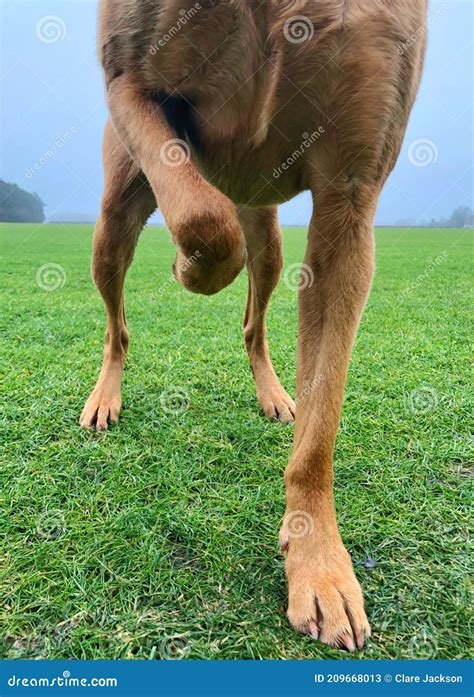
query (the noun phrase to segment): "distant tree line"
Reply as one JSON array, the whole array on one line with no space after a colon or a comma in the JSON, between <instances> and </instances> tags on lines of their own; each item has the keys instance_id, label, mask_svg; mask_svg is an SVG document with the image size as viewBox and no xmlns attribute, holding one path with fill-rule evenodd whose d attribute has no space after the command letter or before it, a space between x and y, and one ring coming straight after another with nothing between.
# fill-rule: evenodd
<instances>
[{"instance_id":1,"label":"distant tree line","mask_svg":"<svg viewBox=\"0 0 474 697\"><path fill-rule=\"evenodd\" d=\"M448 218L432 219L430 221L426 220L418 220L409 218L396 221L396 225L414 227L452 228L459 228L474 227L474 214L472 210L469 206L461 206L456 208Z\"/></svg>"},{"instance_id":2,"label":"distant tree line","mask_svg":"<svg viewBox=\"0 0 474 697\"><path fill-rule=\"evenodd\" d=\"M6 182L0 179L0 221L5 222L22 222L41 223L45 220L44 209L45 205L37 194L25 191L15 184Z\"/></svg>"},{"instance_id":3,"label":"distant tree line","mask_svg":"<svg viewBox=\"0 0 474 697\"><path fill-rule=\"evenodd\" d=\"M429 225L430 227L449 228L453 228L474 227L474 214L471 208L467 206L460 206L454 210L449 218L442 218L439 220L432 219Z\"/></svg>"},{"instance_id":4,"label":"distant tree line","mask_svg":"<svg viewBox=\"0 0 474 697\"><path fill-rule=\"evenodd\" d=\"M0 222L22 222L41 223L45 221L44 209L45 205L37 194L25 191L15 184L6 182L0 179ZM418 220L409 218L396 221L396 225L413 227L454 228L474 227L474 214L470 206L460 206L454 210L448 218L425 220Z\"/></svg>"}]
</instances>

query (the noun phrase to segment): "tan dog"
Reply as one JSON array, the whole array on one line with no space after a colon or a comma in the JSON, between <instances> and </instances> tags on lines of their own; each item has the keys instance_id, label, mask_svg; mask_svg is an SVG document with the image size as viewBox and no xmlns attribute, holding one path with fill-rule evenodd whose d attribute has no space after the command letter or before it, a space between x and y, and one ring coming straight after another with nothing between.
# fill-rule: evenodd
<instances>
[{"instance_id":1,"label":"tan dog","mask_svg":"<svg viewBox=\"0 0 474 697\"><path fill-rule=\"evenodd\" d=\"M104 135L105 191L94 237L93 275L109 313L102 373L81 415L81 425L102 430L118 419L121 403L120 388L128 341L123 298L124 280L140 231L158 204L178 246L175 277L194 292L214 293L231 282L247 262L249 291L244 333L259 400L266 415L287 422L293 419L296 405L281 386L270 361L265 329L265 311L283 265L276 205L310 189L314 203L304 267L310 278L300 288L295 447L285 475L287 508L281 532L289 591L288 617L293 627L326 643L351 650L362 647L370 631L361 591L337 527L333 496L333 454L349 360L357 326L369 292L374 267L373 216L381 189L396 161L420 77L424 52L426 0L101 0L99 50L105 77L110 119Z\"/></svg>"}]
</instances>

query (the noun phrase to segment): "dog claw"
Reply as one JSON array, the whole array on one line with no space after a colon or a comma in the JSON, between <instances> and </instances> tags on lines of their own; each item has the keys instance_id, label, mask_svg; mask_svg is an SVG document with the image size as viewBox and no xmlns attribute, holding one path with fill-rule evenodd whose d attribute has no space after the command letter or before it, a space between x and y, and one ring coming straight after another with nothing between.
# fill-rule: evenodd
<instances>
[{"instance_id":1,"label":"dog claw","mask_svg":"<svg viewBox=\"0 0 474 697\"><path fill-rule=\"evenodd\" d=\"M357 648L361 650L363 649L365 645L366 637L365 633L362 629L358 634L356 638Z\"/></svg>"},{"instance_id":2,"label":"dog claw","mask_svg":"<svg viewBox=\"0 0 474 697\"><path fill-rule=\"evenodd\" d=\"M341 638L341 643L345 649L351 653L355 651L356 647L353 640L348 634L344 634Z\"/></svg>"},{"instance_id":3,"label":"dog claw","mask_svg":"<svg viewBox=\"0 0 474 697\"><path fill-rule=\"evenodd\" d=\"M308 625L308 632L312 638L316 639L316 641L319 637L319 629L317 624L315 621L311 620Z\"/></svg>"},{"instance_id":4,"label":"dog claw","mask_svg":"<svg viewBox=\"0 0 474 697\"><path fill-rule=\"evenodd\" d=\"M352 564L349 554L341 544L332 548L329 553L319 544L315 544L310 535L305 536L291 536L285 563L288 586L288 606L287 615L290 623L297 631L307 633L324 644L352 653L363 648L366 636L370 636L370 628L365 614L362 592L353 571ZM279 535L281 543L288 539L287 524L285 522Z\"/></svg>"}]
</instances>

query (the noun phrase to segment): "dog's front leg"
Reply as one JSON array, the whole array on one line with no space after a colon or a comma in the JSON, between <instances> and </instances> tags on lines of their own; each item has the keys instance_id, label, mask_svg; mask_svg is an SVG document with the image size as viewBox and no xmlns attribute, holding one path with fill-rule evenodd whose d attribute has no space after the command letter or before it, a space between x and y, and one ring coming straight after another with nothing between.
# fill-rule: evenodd
<instances>
[{"instance_id":1,"label":"dog's front leg","mask_svg":"<svg viewBox=\"0 0 474 697\"><path fill-rule=\"evenodd\" d=\"M102 366L96 385L86 402L80 420L81 427L94 428L100 431L107 429L109 422L117 422L121 406L121 380L128 347L129 335L126 324L123 291L126 272L131 263L138 238L142 228L156 207L154 195L140 171L121 144L109 122L105 125L103 148L104 180L104 191L101 204L101 211L94 230L92 272L95 283L103 298L107 314L107 326Z\"/></svg>"},{"instance_id":2,"label":"dog's front leg","mask_svg":"<svg viewBox=\"0 0 474 697\"><path fill-rule=\"evenodd\" d=\"M311 634L325 643L350 650L362 648L370 630L364 610L362 591L354 574L350 557L343 544L337 526L333 494L333 452L343 398L344 386L354 337L369 290L373 271L373 238L371 224L375 194L360 192L356 206L348 197L335 195L333 190L324 199L315 201L315 213L311 227L305 262L305 282L300 288L296 425L294 449L285 476L287 506L280 537L281 547L286 554L286 570L289 594L288 616L291 623L298 631Z\"/></svg>"},{"instance_id":3,"label":"dog's front leg","mask_svg":"<svg viewBox=\"0 0 474 697\"><path fill-rule=\"evenodd\" d=\"M203 178L193 163L188 144L179 140L167 121L161 108L141 87L137 76L125 74L111 81L107 91L107 98L113 124L120 138L149 181L167 224L178 247L177 259L174 269L177 280L191 291L208 294L217 292L233 281L246 263L246 246L235 208L231 201Z\"/></svg>"}]
</instances>

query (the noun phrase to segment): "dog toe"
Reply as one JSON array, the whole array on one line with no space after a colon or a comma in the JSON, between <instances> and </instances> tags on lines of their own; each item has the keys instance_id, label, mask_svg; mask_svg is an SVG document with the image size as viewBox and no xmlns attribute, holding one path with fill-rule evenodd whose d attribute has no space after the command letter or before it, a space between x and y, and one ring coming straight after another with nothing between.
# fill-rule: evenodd
<instances>
[{"instance_id":1,"label":"dog toe","mask_svg":"<svg viewBox=\"0 0 474 697\"><path fill-rule=\"evenodd\" d=\"M294 402L285 392L282 387L280 391L263 396L261 396L259 400L266 417L285 424L294 423L296 407Z\"/></svg>"},{"instance_id":2,"label":"dog toe","mask_svg":"<svg viewBox=\"0 0 474 697\"><path fill-rule=\"evenodd\" d=\"M107 430L109 425L118 421L121 405L120 398L116 397L112 399L106 396L96 395L93 393L87 401L80 418L80 426L85 429L96 429L98 432Z\"/></svg>"}]
</instances>

